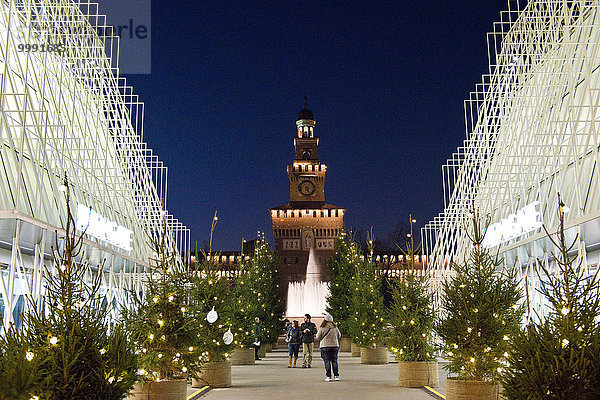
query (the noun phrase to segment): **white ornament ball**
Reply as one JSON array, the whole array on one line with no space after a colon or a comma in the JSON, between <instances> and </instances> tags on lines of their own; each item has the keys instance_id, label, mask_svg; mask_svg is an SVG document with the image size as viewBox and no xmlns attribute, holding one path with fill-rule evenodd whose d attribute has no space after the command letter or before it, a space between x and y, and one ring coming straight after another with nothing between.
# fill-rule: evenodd
<instances>
[{"instance_id":1,"label":"white ornament ball","mask_svg":"<svg viewBox=\"0 0 600 400\"><path fill-rule=\"evenodd\" d=\"M228 329L228 331L224 333L223 338L223 342L227 345L231 344L233 341L234 337L230 329Z\"/></svg>"},{"instance_id":2,"label":"white ornament ball","mask_svg":"<svg viewBox=\"0 0 600 400\"><path fill-rule=\"evenodd\" d=\"M213 307L211 311L207 314L206 319L210 324L214 323L218 318L218 314Z\"/></svg>"}]
</instances>

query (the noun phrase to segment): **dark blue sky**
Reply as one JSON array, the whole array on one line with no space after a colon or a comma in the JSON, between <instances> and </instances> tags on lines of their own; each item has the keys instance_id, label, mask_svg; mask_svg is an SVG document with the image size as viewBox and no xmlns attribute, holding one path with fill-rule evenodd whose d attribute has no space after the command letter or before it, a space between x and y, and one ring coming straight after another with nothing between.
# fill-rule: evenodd
<instances>
[{"instance_id":1,"label":"dark blue sky","mask_svg":"<svg viewBox=\"0 0 600 400\"><path fill-rule=\"evenodd\" d=\"M217 1L185 2L154 0L152 6L152 75L130 75L127 80L145 103L145 140L169 169L168 210L191 229L193 242L208 239L212 215L217 209L219 219L213 247L223 250L239 249L241 237L253 238L258 230L271 234L268 208L288 203L289 194L286 167L292 160L296 117L306 94L317 123L315 131L320 138L319 158L327 165L326 201L347 208L346 225L364 230L372 226L377 236L386 236L396 222L407 221L409 212L423 225L443 210L441 166L465 137L463 103L488 68L486 35L507 5L507 0L350 2L346 1L258 2Z\"/></svg>"}]
</instances>

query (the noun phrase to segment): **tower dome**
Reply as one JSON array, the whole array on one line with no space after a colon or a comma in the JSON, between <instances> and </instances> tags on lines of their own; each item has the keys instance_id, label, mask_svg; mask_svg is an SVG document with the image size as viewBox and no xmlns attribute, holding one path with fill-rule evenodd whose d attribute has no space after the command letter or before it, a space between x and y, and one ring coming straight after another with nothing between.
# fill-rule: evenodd
<instances>
[{"instance_id":1,"label":"tower dome","mask_svg":"<svg viewBox=\"0 0 600 400\"><path fill-rule=\"evenodd\" d=\"M306 107L306 104L305 107L301 110L298 112L297 121L299 121L305 119L310 120L314 120L314 116L313 112Z\"/></svg>"}]
</instances>

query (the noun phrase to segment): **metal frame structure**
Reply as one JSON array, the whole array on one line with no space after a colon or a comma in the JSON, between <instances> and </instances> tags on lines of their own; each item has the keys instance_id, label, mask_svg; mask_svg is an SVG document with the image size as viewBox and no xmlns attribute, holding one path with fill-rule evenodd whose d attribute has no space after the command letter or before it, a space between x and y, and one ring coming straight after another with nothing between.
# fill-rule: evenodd
<instances>
[{"instance_id":1,"label":"metal frame structure","mask_svg":"<svg viewBox=\"0 0 600 400\"><path fill-rule=\"evenodd\" d=\"M500 19L488 35L489 70L465 103L465 125L467 138L442 168L445 210L423 228L421 233L435 288L452 273L451 261L462 262L470 250L470 242L466 234L472 210L477 210L484 223L515 222L517 211L534 202L539 202L539 220L551 233L557 230L557 192L570 208L566 221L568 237L577 240L577 254L583 268L597 268L600 243L600 154L600 1L531 0L525 5L515 1L508 1L509 10L501 13ZM554 269L553 248L541 227L518 233L518 237L504 235L501 243L494 244L491 250L497 251L507 267L516 268L531 297L529 315L543 315L543 300L536 289L539 285L536 272L541 262Z\"/></svg>"},{"instance_id":2,"label":"metal frame structure","mask_svg":"<svg viewBox=\"0 0 600 400\"><path fill-rule=\"evenodd\" d=\"M64 232L66 206L60 188L64 174L70 181L72 209L82 203L113 223L131 230L131 251L87 234L83 262L92 272L103 266L103 292L117 314L117 303L127 304L127 290L143 291L143 277L152 253L147 237L161 234L164 220L167 225L167 245L179 254L190 254L190 231L165 211L167 192L167 170L142 140L144 107L111 60L111 52L118 52L118 37L105 35L110 32L103 15L99 15L97 4L81 0L0 0L0 219L0 294L4 327L16 320L30 297L36 302L44 296L45 275L53 270L51 248ZM24 44L37 46L37 51L23 51ZM56 44L61 44L63 51L56 51Z\"/></svg>"}]
</instances>

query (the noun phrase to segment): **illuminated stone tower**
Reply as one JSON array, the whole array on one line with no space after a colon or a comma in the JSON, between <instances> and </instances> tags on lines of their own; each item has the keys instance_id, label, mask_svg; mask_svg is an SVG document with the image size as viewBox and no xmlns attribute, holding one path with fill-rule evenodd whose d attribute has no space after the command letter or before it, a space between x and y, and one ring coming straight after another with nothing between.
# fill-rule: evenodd
<instances>
[{"instance_id":1,"label":"illuminated stone tower","mask_svg":"<svg viewBox=\"0 0 600 400\"><path fill-rule=\"evenodd\" d=\"M270 213L277 252L281 262L283 287L292 287L287 284L296 282L309 284L329 281L330 277L327 262L335 251L336 238L342 230L345 209L325 203L324 189L326 166L319 161L318 152L319 138L315 136L315 121L313 113L306 106L299 111L296 123L297 129L294 139L295 156L292 164L287 167L290 192L289 204L270 209ZM310 302L320 299L306 299ZM305 310L309 305L304 305Z\"/></svg>"}]
</instances>

